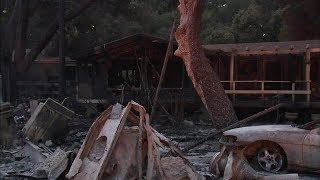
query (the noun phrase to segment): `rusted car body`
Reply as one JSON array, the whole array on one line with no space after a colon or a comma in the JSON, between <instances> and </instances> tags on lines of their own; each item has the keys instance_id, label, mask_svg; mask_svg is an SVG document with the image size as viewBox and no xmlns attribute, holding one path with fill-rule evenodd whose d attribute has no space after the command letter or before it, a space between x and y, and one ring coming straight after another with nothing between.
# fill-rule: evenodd
<instances>
[{"instance_id":1,"label":"rusted car body","mask_svg":"<svg viewBox=\"0 0 320 180\"><path fill-rule=\"evenodd\" d=\"M320 128L316 128L309 130L291 126L292 125L264 125L260 126L254 126L238 128L230 130L224 132L222 137L219 142L223 144L229 149L240 148L244 148L244 152L250 162L255 159L255 165L259 167L259 169L269 172L278 172L282 170L288 170L320 173Z\"/></svg>"}]
</instances>

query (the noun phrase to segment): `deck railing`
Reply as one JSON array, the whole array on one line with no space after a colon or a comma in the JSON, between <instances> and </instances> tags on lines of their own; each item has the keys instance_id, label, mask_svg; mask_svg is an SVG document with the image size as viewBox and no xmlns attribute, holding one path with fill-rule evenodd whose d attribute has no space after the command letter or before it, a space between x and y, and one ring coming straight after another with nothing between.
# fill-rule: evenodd
<instances>
[{"instance_id":1,"label":"deck railing","mask_svg":"<svg viewBox=\"0 0 320 180\"><path fill-rule=\"evenodd\" d=\"M253 97L260 97L260 99L265 99L265 97L272 95L286 95L289 99L287 100L294 102L301 100L308 102L308 98L310 100L311 91L309 87L310 87L310 81L257 81L221 81L224 87L227 94L231 96L231 99L235 102L237 97L241 98L243 94L246 98ZM59 83L35 82L23 82L19 81L17 85L20 92L25 92L21 94L24 94L34 93L34 95L42 97L43 96L49 96L47 95L57 96L59 91ZM192 88L162 88L160 92L160 101L173 101L183 95L184 101L195 101L197 97L195 90ZM120 102L123 102L129 98L136 98L141 97L142 93L144 90L140 88L126 88L121 87L117 88L107 88L106 91L113 92L118 92ZM92 97L96 102L105 101L107 97L102 98ZM82 102L91 102L89 99L81 97L76 98ZM149 93L153 93L154 89L149 89ZM79 94L78 89L75 93ZM139 95L135 97L136 93ZM299 98L303 96L303 99ZM23 91L28 91L28 93Z\"/></svg>"},{"instance_id":2,"label":"deck railing","mask_svg":"<svg viewBox=\"0 0 320 180\"><path fill-rule=\"evenodd\" d=\"M224 86L226 90L225 91L226 93L232 95L232 98L234 102L235 100L235 96L238 95L261 95L262 99L266 95L290 95L291 97L291 101L295 103L296 97L296 95L305 95L306 99L310 99L311 91L312 90L308 90L310 86L310 81L221 81Z\"/></svg>"}]
</instances>

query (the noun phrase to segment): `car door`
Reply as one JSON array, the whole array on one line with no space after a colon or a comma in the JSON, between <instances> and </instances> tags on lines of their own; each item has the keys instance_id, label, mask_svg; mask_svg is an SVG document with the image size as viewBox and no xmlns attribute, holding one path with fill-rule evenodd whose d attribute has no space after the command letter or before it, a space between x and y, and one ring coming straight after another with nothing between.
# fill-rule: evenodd
<instances>
[{"instance_id":1,"label":"car door","mask_svg":"<svg viewBox=\"0 0 320 180\"><path fill-rule=\"evenodd\" d=\"M303 163L305 167L315 169L320 169L320 128L316 128L316 129L310 131L310 133L305 137L303 147Z\"/></svg>"}]
</instances>

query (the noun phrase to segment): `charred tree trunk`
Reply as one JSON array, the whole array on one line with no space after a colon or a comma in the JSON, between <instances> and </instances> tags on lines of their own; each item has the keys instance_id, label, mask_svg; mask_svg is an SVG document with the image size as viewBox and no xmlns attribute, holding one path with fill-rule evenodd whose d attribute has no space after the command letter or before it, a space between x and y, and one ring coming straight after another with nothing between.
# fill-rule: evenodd
<instances>
[{"instance_id":1,"label":"charred tree trunk","mask_svg":"<svg viewBox=\"0 0 320 180\"><path fill-rule=\"evenodd\" d=\"M209 113L215 127L221 128L236 121L237 117L234 110L231 102L226 94L222 85L217 75L210 64L209 59L205 56L200 39L201 17L203 9L205 5L205 0L180 0L179 10L181 15L180 24L176 32L176 39L179 45L178 49L175 51L175 55L181 57L185 63L188 74L193 83L196 90Z\"/></svg>"},{"instance_id":2,"label":"charred tree trunk","mask_svg":"<svg viewBox=\"0 0 320 180\"><path fill-rule=\"evenodd\" d=\"M10 69L11 76L10 83L11 89L10 87L11 91L10 101L13 102L16 98L17 94L16 79L21 75L17 73L22 72L23 67L25 66L24 59L26 48L26 39L28 27L29 13L29 0L17 0L19 4L18 15L18 21L16 29L15 41L14 62L9 64L11 64L11 71Z\"/></svg>"},{"instance_id":3,"label":"charred tree trunk","mask_svg":"<svg viewBox=\"0 0 320 180\"><path fill-rule=\"evenodd\" d=\"M15 46L14 61L16 69L19 72L21 72L24 66L24 59L26 47L26 38L28 26L28 20L29 0L16 0L20 2L19 3L18 24L16 30Z\"/></svg>"},{"instance_id":4,"label":"charred tree trunk","mask_svg":"<svg viewBox=\"0 0 320 180\"><path fill-rule=\"evenodd\" d=\"M1 29L5 29L1 33L1 60L1 71L3 83L3 87L2 88L4 97L4 101L10 101L11 85L10 77L10 73L12 58L12 53L14 46L16 31L16 29L18 21L18 17L19 1L16 1L14 5L13 10L7 24L5 26L1 24Z\"/></svg>"}]
</instances>

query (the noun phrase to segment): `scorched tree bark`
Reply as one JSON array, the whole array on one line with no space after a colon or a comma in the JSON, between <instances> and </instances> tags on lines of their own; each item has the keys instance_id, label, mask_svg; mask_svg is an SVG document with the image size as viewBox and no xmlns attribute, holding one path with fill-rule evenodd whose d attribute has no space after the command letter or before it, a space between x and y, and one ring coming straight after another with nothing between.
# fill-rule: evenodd
<instances>
[{"instance_id":1,"label":"scorched tree bark","mask_svg":"<svg viewBox=\"0 0 320 180\"><path fill-rule=\"evenodd\" d=\"M179 46L174 55L181 57L185 64L189 76L192 81L195 88L206 108L215 126L218 128L224 127L229 124L237 120L237 118L231 102L226 94L217 74L215 73L213 68L210 64L209 59L205 56L199 34L200 34L201 24L201 17L203 9L205 5L205 0L180 0L179 10L181 15L180 20L180 24L176 32L176 39Z\"/></svg>"}]
</instances>

